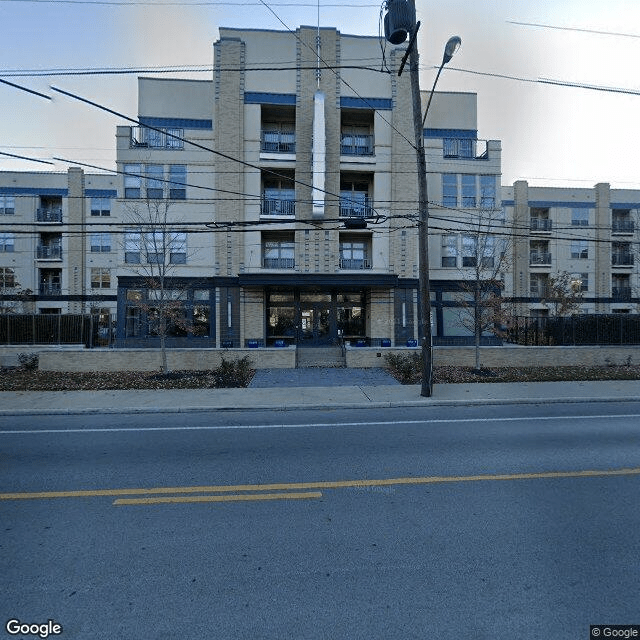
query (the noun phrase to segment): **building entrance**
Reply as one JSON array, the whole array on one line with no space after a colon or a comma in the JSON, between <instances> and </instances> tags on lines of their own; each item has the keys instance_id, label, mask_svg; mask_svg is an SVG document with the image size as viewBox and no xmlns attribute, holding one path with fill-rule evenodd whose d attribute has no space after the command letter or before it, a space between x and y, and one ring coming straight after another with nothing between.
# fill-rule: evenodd
<instances>
[{"instance_id":1,"label":"building entrance","mask_svg":"<svg viewBox=\"0 0 640 640\"><path fill-rule=\"evenodd\" d=\"M267 292L266 318L267 346L277 343L294 344L298 346L327 346L336 344L342 339L354 339L366 337L365 320L365 291L360 289L351 291L340 290L320 291L301 287L293 290L275 289Z\"/></svg>"}]
</instances>

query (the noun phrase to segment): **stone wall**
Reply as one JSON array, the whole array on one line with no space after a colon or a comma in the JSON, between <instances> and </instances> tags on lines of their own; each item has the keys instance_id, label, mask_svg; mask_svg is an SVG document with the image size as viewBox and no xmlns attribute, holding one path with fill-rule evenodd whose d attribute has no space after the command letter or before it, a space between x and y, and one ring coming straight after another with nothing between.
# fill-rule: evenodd
<instances>
[{"instance_id":1,"label":"stone wall","mask_svg":"<svg viewBox=\"0 0 640 640\"><path fill-rule=\"evenodd\" d=\"M531 347L511 346L481 347L481 363L483 367L538 366L620 365L629 363L640 364L640 345L624 345L618 346L552 347ZM386 353L405 353L420 352L415 348L380 348L355 347L346 349L346 358L347 368L364 368L384 366ZM434 366L475 366L475 349L471 347L434 347L433 352Z\"/></svg>"}]
</instances>

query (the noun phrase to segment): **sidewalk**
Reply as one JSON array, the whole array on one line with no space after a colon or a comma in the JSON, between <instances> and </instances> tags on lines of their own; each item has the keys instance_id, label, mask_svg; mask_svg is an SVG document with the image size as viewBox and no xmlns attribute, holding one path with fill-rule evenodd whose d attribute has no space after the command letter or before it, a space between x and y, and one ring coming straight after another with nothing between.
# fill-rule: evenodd
<instances>
[{"instance_id":1,"label":"sidewalk","mask_svg":"<svg viewBox=\"0 0 640 640\"><path fill-rule=\"evenodd\" d=\"M404 386L397 384L285 387L230 389L103 391L33 392L0 392L0 416L60 414L186 412L192 411L237 410L286 410L301 409L372 408L461 405L579 402L640 401L640 381L601 381L595 382L567 382L443 384L435 385L432 398L422 398L418 384Z\"/></svg>"}]
</instances>

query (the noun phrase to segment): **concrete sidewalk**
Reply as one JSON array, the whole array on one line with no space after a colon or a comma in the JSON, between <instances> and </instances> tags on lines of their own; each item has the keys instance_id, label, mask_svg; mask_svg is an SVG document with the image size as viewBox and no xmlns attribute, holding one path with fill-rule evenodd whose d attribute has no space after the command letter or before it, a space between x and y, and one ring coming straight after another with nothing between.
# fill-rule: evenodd
<instances>
[{"instance_id":1,"label":"concrete sidewalk","mask_svg":"<svg viewBox=\"0 0 640 640\"><path fill-rule=\"evenodd\" d=\"M345 386L172 390L153 391L147 390L40 392L0 392L0 416L62 414L178 412L228 410L277 410L355 408L373 408L457 405L548 403L569 402L640 401L640 381L599 381L592 382L492 383L457 384L437 384L431 398L421 397L419 385L353 385Z\"/></svg>"}]
</instances>

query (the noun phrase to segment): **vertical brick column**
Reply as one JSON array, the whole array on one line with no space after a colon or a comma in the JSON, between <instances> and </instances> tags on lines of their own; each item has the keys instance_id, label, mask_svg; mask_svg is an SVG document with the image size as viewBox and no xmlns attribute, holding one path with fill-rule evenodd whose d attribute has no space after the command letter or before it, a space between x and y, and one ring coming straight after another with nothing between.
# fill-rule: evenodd
<instances>
[{"instance_id":1,"label":"vertical brick column","mask_svg":"<svg viewBox=\"0 0 640 640\"><path fill-rule=\"evenodd\" d=\"M597 183L595 187L595 234L596 242L593 249L595 258L595 266L593 295L597 298L602 297L610 297L612 293L611 272L611 258L612 246L610 242L612 221L610 207L610 185L606 183ZM605 313L609 311L611 306L607 303L597 302L595 306L595 313Z\"/></svg>"},{"instance_id":2,"label":"vertical brick column","mask_svg":"<svg viewBox=\"0 0 640 640\"><path fill-rule=\"evenodd\" d=\"M529 225L528 184L525 180L514 182L514 212L512 224L512 263L513 297L529 297L529 242L527 230ZM529 308L526 303L517 303L516 308L516 315L529 315Z\"/></svg>"}]
</instances>

